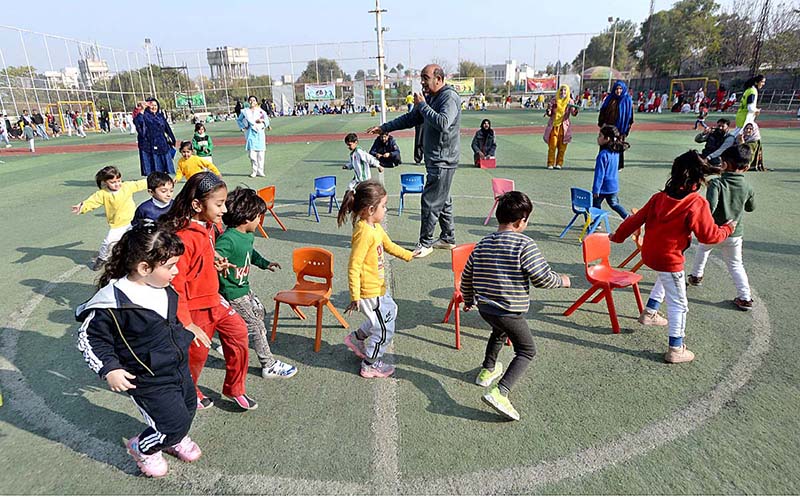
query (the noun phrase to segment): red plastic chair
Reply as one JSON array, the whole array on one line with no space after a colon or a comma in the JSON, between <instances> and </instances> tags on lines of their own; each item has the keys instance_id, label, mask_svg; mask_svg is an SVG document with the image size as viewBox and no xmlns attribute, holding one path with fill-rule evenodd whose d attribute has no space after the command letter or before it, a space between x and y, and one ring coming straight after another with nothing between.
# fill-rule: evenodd
<instances>
[{"instance_id":1,"label":"red plastic chair","mask_svg":"<svg viewBox=\"0 0 800 497\"><path fill-rule=\"evenodd\" d=\"M499 196L505 193L515 190L515 184L513 180L498 178L492 178L492 187L494 199L494 203L487 216L484 222L484 226L488 224L495 210L499 200Z\"/></svg>"},{"instance_id":2,"label":"red plastic chair","mask_svg":"<svg viewBox=\"0 0 800 497\"><path fill-rule=\"evenodd\" d=\"M297 276L295 285L291 290L279 292L274 298L276 302L272 328L271 341L276 340L280 304L284 303L290 306L301 319L307 318L297 307L313 307L317 308L316 325L316 331L314 351L319 352L321 344L321 331L323 307L327 306L343 327L347 329L349 325L335 308L329 300L332 290L333 268L333 254L325 249L314 247L306 247L293 250L293 268ZM324 282L309 280L308 277L326 280Z\"/></svg>"},{"instance_id":3,"label":"red plastic chair","mask_svg":"<svg viewBox=\"0 0 800 497\"><path fill-rule=\"evenodd\" d=\"M451 252L451 266L454 276L454 291L442 323L447 323L452 312L455 317L455 348L461 350L460 331L460 304L464 302L463 296L460 290L462 274L469 257L475 247L475 243L457 245Z\"/></svg>"},{"instance_id":4,"label":"red plastic chair","mask_svg":"<svg viewBox=\"0 0 800 497\"><path fill-rule=\"evenodd\" d=\"M257 192L259 197L263 199L266 204L268 212L270 213L280 226L284 232L288 230L278 217L274 211L275 188L274 184L261 189ZM265 238L269 238L266 232L262 226L265 219L265 215L262 215L258 227L260 231Z\"/></svg>"},{"instance_id":5,"label":"red plastic chair","mask_svg":"<svg viewBox=\"0 0 800 497\"><path fill-rule=\"evenodd\" d=\"M609 262L610 248L610 241L607 234L590 234L583 241L583 255L586 278L593 285L574 304L563 313L564 316L569 316L595 294L599 289L600 293L594 303L605 297L612 326L613 333L618 334L620 330L612 294L613 289L632 286L640 314L644 310L638 284L642 276L633 272L616 270L611 267ZM595 264L590 263L600 261Z\"/></svg>"},{"instance_id":6,"label":"red plastic chair","mask_svg":"<svg viewBox=\"0 0 800 497\"><path fill-rule=\"evenodd\" d=\"M641 227L635 231L632 238L636 246L635 250L621 263L616 267L623 268L637 256L641 253L642 246L644 233L643 232L643 227ZM630 271L635 273L644 265L643 260L640 259L640 261L634 265ZM638 209L632 208L630 213L635 214Z\"/></svg>"}]
</instances>

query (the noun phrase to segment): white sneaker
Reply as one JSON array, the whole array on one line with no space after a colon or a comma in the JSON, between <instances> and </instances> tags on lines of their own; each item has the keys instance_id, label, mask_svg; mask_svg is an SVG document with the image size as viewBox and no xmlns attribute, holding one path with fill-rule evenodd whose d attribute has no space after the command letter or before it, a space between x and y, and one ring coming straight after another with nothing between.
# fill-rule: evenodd
<instances>
[{"instance_id":1,"label":"white sneaker","mask_svg":"<svg viewBox=\"0 0 800 497\"><path fill-rule=\"evenodd\" d=\"M437 249L444 249L451 250L455 248L457 244L451 243L449 243L441 239L438 239L437 241L433 243L432 248Z\"/></svg>"},{"instance_id":2,"label":"white sneaker","mask_svg":"<svg viewBox=\"0 0 800 497\"><path fill-rule=\"evenodd\" d=\"M414 252L414 258L422 258L426 257L432 253L434 248L430 247L426 247L419 245Z\"/></svg>"},{"instance_id":3,"label":"white sneaker","mask_svg":"<svg viewBox=\"0 0 800 497\"><path fill-rule=\"evenodd\" d=\"M298 372L296 367L276 359L276 362L271 366L267 368L262 368L262 378L290 378Z\"/></svg>"},{"instance_id":4,"label":"white sneaker","mask_svg":"<svg viewBox=\"0 0 800 497\"><path fill-rule=\"evenodd\" d=\"M255 173L252 173L249 175L251 178L255 178L256 176L256 174Z\"/></svg>"}]
</instances>

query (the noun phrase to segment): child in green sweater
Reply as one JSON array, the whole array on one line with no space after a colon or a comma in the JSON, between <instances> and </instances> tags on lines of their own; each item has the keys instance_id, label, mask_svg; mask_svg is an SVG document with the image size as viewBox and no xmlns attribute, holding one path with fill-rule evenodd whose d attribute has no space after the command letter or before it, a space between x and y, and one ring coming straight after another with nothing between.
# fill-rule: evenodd
<instances>
[{"instance_id":1,"label":"child in green sweater","mask_svg":"<svg viewBox=\"0 0 800 497\"><path fill-rule=\"evenodd\" d=\"M192 145L195 155L213 163L213 159L212 155L213 149L213 143L211 137L206 134L204 123L195 123L195 131L192 140Z\"/></svg>"},{"instance_id":2,"label":"child in green sweater","mask_svg":"<svg viewBox=\"0 0 800 497\"><path fill-rule=\"evenodd\" d=\"M217 240L215 247L218 254L234 266L220 273L220 293L243 318L246 322L251 346L255 351L262 365L262 378L289 378L297 374L297 368L275 358L272 354L266 338L265 313L263 305L250 289L248 280L251 264L273 272L282 267L277 263L268 261L254 249L254 234L266 209L266 205L255 190L238 187L228 194L226 201L227 210L222 217L227 229Z\"/></svg>"},{"instance_id":3,"label":"child in green sweater","mask_svg":"<svg viewBox=\"0 0 800 497\"><path fill-rule=\"evenodd\" d=\"M719 246L722 251L722 255L737 291L737 297L733 299L733 304L741 310L746 311L750 310L753 304L748 277L743 265L742 254L743 227L741 221L745 212L755 211L754 189L747 181L744 174L749 168L752 157L752 152L748 145L743 144L726 149L721 156L723 171L720 177L709 180L706 196L716 223L722 225L728 220L734 220L738 223L732 234L719 244L713 245L699 243L695 255L693 271L688 277L688 283L693 286L701 286L706 263L713 248Z\"/></svg>"}]
</instances>

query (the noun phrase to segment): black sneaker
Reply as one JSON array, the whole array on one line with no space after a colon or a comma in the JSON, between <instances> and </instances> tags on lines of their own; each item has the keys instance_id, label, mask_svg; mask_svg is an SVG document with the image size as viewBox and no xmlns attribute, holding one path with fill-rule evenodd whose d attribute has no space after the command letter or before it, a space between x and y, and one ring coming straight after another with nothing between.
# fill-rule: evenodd
<instances>
[{"instance_id":1,"label":"black sneaker","mask_svg":"<svg viewBox=\"0 0 800 497\"><path fill-rule=\"evenodd\" d=\"M238 406L245 410L252 410L257 409L258 405L256 401L245 394L234 397L230 397Z\"/></svg>"},{"instance_id":2,"label":"black sneaker","mask_svg":"<svg viewBox=\"0 0 800 497\"><path fill-rule=\"evenodd\" d=\"M740 310L745 311L749 311L752 309L753 305L753 301L752 299L748 300L745 300L737 297L733 301L734 305L736 305Z\"/></svg>"},{"instance_id":3,"label":"black sneaker","mask_svg":"<svg viewBox=\"0 0 800 497\"><path fill-rule=\"evenodd\" d=\"M698 277L693 275L689 275L687 279L689 285L697 287L702 286L702 283L703 277L701 276Z\"/></svg>"}]
</instances>

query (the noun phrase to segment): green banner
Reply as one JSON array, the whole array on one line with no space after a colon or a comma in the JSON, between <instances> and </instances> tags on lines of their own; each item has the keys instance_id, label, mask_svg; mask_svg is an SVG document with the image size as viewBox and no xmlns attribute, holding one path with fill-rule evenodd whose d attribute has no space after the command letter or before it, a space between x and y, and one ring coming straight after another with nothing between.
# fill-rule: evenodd
<instances>
[{"instance_id":1,"label":"green banner","mask_svg":"<svg viewBox=\"0 0 800 497\"><path fill-rule=\"evenodd\" d=\"M205 100L203 93L194 93L190 94L177 92L175 94L175 104L177 108L181 108L192 107L192 108L203 107L206 105Z\"/></svg>"}]
</instances>

